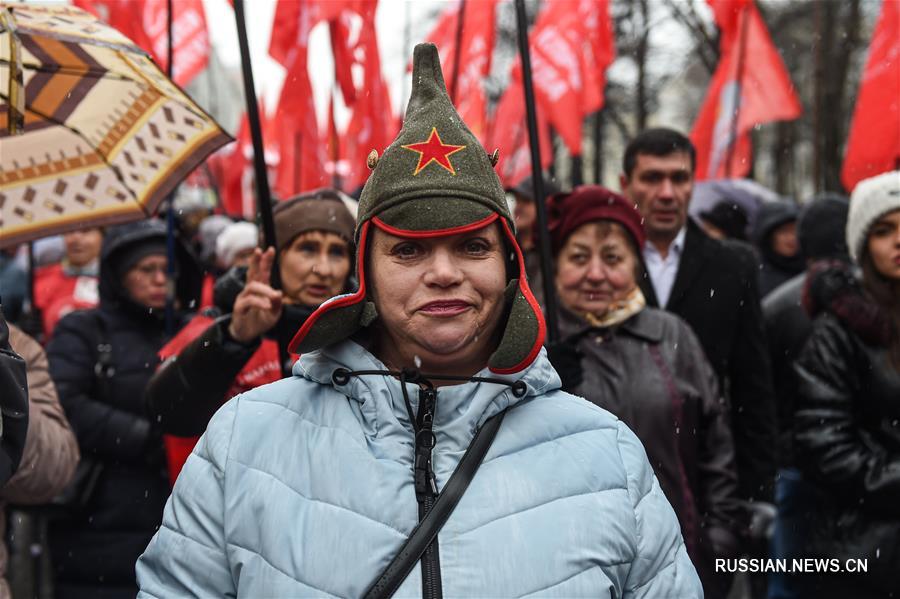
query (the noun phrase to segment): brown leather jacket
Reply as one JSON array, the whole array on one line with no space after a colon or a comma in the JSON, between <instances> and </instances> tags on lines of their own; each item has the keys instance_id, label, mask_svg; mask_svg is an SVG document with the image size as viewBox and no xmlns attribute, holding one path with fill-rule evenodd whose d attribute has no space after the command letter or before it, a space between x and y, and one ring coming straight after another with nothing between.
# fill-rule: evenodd
<instances>
[{"instance_id":1,"label":"brown leather jacket","mask_svg":"<svg viewBox=\"0 0 900 599\"><path fill-rule=\"evenodd\" d=\"M707 588L705 570L712 570L713 557L732 557L737 550L739 511L733 441L728 419L729 408L719 394L715 375L696 337L685 322L671 313L647 307L617 326L602 329L589 326L587 322L565 309L560 309L561 338L573 343L582 356L583 383L571 391L612 412L633 430L642 442L662 488L678 517L688 551Z\"/></svg>"},{"instance_id":2,"label":"brown leather jacket","mask_svg":"<svg viewBox=\"0 0 900 599\"><path fill-rule=\"evenodd\" d=\"M21 504L39 504L47 502L63 490L73 475L80 458L78 444L60 405L55 387L49 374L47 357L42 347L33 339L14 326L10 325L10 346L26 361L29 398L29 424L23 456L18 470L0 490L0 599L7 599L10 595L5 579L8 555L6 547L2 540L5 535L5 506L7 502Z\"/></svg>"}]
</instances>

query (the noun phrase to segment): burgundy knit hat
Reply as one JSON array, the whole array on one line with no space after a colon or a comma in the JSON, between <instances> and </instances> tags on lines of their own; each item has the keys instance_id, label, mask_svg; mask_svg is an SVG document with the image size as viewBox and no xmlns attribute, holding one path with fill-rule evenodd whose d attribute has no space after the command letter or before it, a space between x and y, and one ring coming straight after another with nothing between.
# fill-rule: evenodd
<instances>
[{"instance_id":1,"label":"burgundy knit hat","mask_svg":"<svg viewBox=\"0 0 900 599\"><path fill-rule=\"evenodd\" d=\"M596 185L583 185L575 188L572 192L553 195L548 198L546 208L553 255L558 254L571 234L582 225L593 221L610 220L622 225L640 250L645 242L645 235L640 214L634 205L625 198L604 187Z\"/></svg>"}]
</instances>

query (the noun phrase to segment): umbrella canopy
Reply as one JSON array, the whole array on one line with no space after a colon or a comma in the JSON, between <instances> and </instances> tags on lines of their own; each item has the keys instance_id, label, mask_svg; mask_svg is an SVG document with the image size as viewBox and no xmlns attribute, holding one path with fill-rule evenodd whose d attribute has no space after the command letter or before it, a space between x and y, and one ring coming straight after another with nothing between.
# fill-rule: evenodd
<instances>
[{"instance_id":1,"label":"umbrella canopy","mask_svg":"<svg viewBox=\"0 0 900 599\"><path fill-rule=\"evenodd\" d=\"M0 211L0 247L89 226L107 225L146 218L186 175L215 150L232 140L218 124L163 74L146 53L121 34L80 9L65 5L27 5L0 2Z\"/></svg>"},{"instance_id":2,"label":"umbrella canopy","mask_svg":"<svg viewBox=\"0 0 900 599\"><path fill-rule=\"evenodd\" d=\"M689 209L690 215L698 219L700 213L711 209L720 202L725 201L735 204L746 212L748 219L748 232L753 230L759 208L762 203L779 201L783 199L775 192L760 184L748 179L723 179L703 181L695 183Z\"/></svg>"}]
</instances>

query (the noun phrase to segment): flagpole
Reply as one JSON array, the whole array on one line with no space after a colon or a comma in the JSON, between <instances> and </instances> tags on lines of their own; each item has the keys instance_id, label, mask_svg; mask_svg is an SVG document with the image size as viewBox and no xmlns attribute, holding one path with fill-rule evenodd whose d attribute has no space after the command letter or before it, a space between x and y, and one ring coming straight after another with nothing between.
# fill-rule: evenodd
<instances>
[{"instance_id":1,"label":"flagpole","mask_svg":"<svg viewBox=\"0 0 900 599\"><path fill-rule=\"evenodd\" d=\"M464 20L466 0L460 0L457 18L457 25L455 38L454 57L450 94L451 101L455 106L457 99L456 95L457 89L457 85L460 67L461 47L462 37L464 25Z\"/></svg>"},{"instance_id":2,"label":"flagpole","mask_svg":"<svg viewBox=\"0 0 900 599\"><path fill-rule=\"evenodd\" d=\"M175 192L174 189L168 197L166 216L166 226L167 282L165 312L164 317L166 335L173 335L175 326L175 276L176 271L175 238L175 210L174 206ZM173 76L174 45L173 40L173 0L167 0L166 24L167 28L167 51L166 74L170 80Z\"/></svg>"},{"instance_id":3,"label":"flagpole","mask_svg":"<svg viewBox=\"0 0 900 599\"><path fill-rule=\"evenodd\" d=\"M532 177L537 213L539 245L543 278L545 313L547 329L547 343L553 343L559 339L557 320L557 310L549 235L546 212L543 179L540 155L540 144L538 132L528 41L527 23L524 0L515 0L518 42L521 60L532 167Z\"/></svg>"},{"instance_id":4,"label":"flagpole","mask_svg":"<svg viewBox=\"0 0 900 599\"><path fill-rule=\"evenodd\" d=\"M743 9L741 25L740 38L738 52L737 75L737 92L735 95L730 134L730 142L726 158L725 170L726 178L732 178L732 163L738 141L738 129L742 95L743 91L743 78L745 63L746 47L748 26L750 20L749 5Z\"/></svg>"},{"instance_id":5,"label":"flagpole","mask_svg":"<svg viewBox=\"0 0 900 599\"><path fill-rule=\"evenodd\" d=\"M258 213L262 225L265 247L277 247L272 209L272 204L265 161L263 139L250 57L248 37L245 24L243 0L233 0L235 18L238 36L245 98L253 148L256 196ZM280 287L280 281L277 251L271 274L272 287Z\"/></svg>"}]
</instances>

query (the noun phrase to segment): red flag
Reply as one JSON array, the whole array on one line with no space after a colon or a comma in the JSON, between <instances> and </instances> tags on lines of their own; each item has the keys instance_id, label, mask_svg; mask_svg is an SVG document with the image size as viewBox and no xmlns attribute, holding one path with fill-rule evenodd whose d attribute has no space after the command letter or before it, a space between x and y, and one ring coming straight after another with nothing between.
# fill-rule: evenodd
<instances>
[{"instance_id":1,"label":"red flag","mask_svg":"<svg viewBox=\"0 0 900 599\"><path fill-rule=\"evenodd\" d=\"M744 176L749 172L751 153L749 131L756 125L773 121L796 119L803 111L783 62L768 33L765 23L752 2L748 2L734 25L738 30L722 36L731 40L731 47L722 47L722 56L711 82L690 136L697 150L696 180ZM737 111L737 122L733 121Z\"/></svg>"},{"instance_id":2,"label":"red flag","mask_svg":"<svg viewBox=\"0 0 900 599\"><path fill-rule=\"evenodd\" d=\"M235 136L236 141L211 156L208 160L210 171L217 182L223 212L230 216L252 220L256 212L253 162L253 149L248 118L245 112Z\"/></svg>"},{"instance_id":3,"label":"red flag","mask_svg":"<svg viewBox=\"0 0 900 599\"><path fill-rule=\"evenodd\" d=\"M358 96L345 137L345 155L348 161L348 174L344 184L346 189L353 190L364 184L369 174L365 159L373 148L381 154L393 140L397 131L396 121L393 116L388 88L382 76L375 23L375 12L377 4L373 2L366 2L361 6L363 22L359 37L354 49L354 61L363 67L363 93Z\"/></svg>"},{"instance_id":4,"label":"red flag","mask_svg":"<svg viewBox=\"0 0 900 599\"><path fill-rule=\"evenodd\" d=\"M349 107L356 101L356 91L353 81L351 68L353 64L352 53L349 43L349 12L344 12L338 17L328 22L335 68L335 79L340 87L345 106Z\"/></svg>"},{"instance_id":5,"label":"red flag","mask_svg":"<svg viewBox=\"0 0 900 599\"><path fill-rule=\"evenodd\" d=\"M280 198L288 198L302 191L314 189L328 184L325 169L326 156L320 141L312 88L308 74L307 64L309 35L319 16L319 3L306 0L278 3L274 20L279 26L273 28L269 51L270 55L286 68L287 75L282 88L273 125L267 129L266 136L278 149L278 165L272 187Z\"/></svg>"},{"instance_id":6,"label":"red flag","mask_svg":"<svg viewBox=\"0 0 900 599\"><path fill-rule=\"evenodd\" d=\"M462 119L483 144L487 141L486 99L482 82L490 73L495 36L495 10L498 0L467 1L464 6L463 23L458 53L460 58L458 71L456 65L457 47L457 33L461 6L457 3L447 8L433 31L426 39L438 47L441 58L443 75L450 95Z\"/></svg>"},{"instance_id":7,"label":"red flag","mask_svg":"<svg viewBox=\"0 0 900 599\"><path fill-rule=\"evenodd\" d=\"M841 176L846 190L851 191L859 181L881 173L900 168L900 4L895 0L883 0L881 14L874 30L867 61L862 77L849 135Z\"/></svg>"},{"instance_id":8,"label":"red flag","mask_svg":"<svg viewBox=\"0 0 900 599\"><path fill-rule=\"evenodd\" d=\"M75 5L94 14L128 37L140 47L149 53L164 72L167 66L168 44L167 17L168 5L166 0L72 0ZM208 64L210 46L202 0L180 0L171 4L173 8L173 80L182 87L190 83Z\"/></svg>"},{"instance_id":9,"label":"red flag","mask_svg":"<svg viewBox=\"0 0 900 599\"><path fill-rule=\"evenodd\" d=\"M512 80L499 102L495 112L495 121L492 133L492 141L488 148L499 148L500 154L496 170L505 188L513 187L527 177L532 174L530 148L523 85L521 79L520 70L516 67L513 72ZM536 105L542 169L547 167L554 160L548 125L540 107Z\"/></svg>"},{"instance_id":10,"label":"red flag","mask_svg":"<svg viewBox=\"0 0 900 599\"><path fill-rule=\"evenodd\" d=\"M607 1L579 0L574 6L569 2L550 2L539 16L530 37L532 72L536 97L543 106L550 122L563 140L572 155L579 155L581 151L582 125L584 117L602 107L605 71L614 57Z\"/></svg>"}]
</instances>

